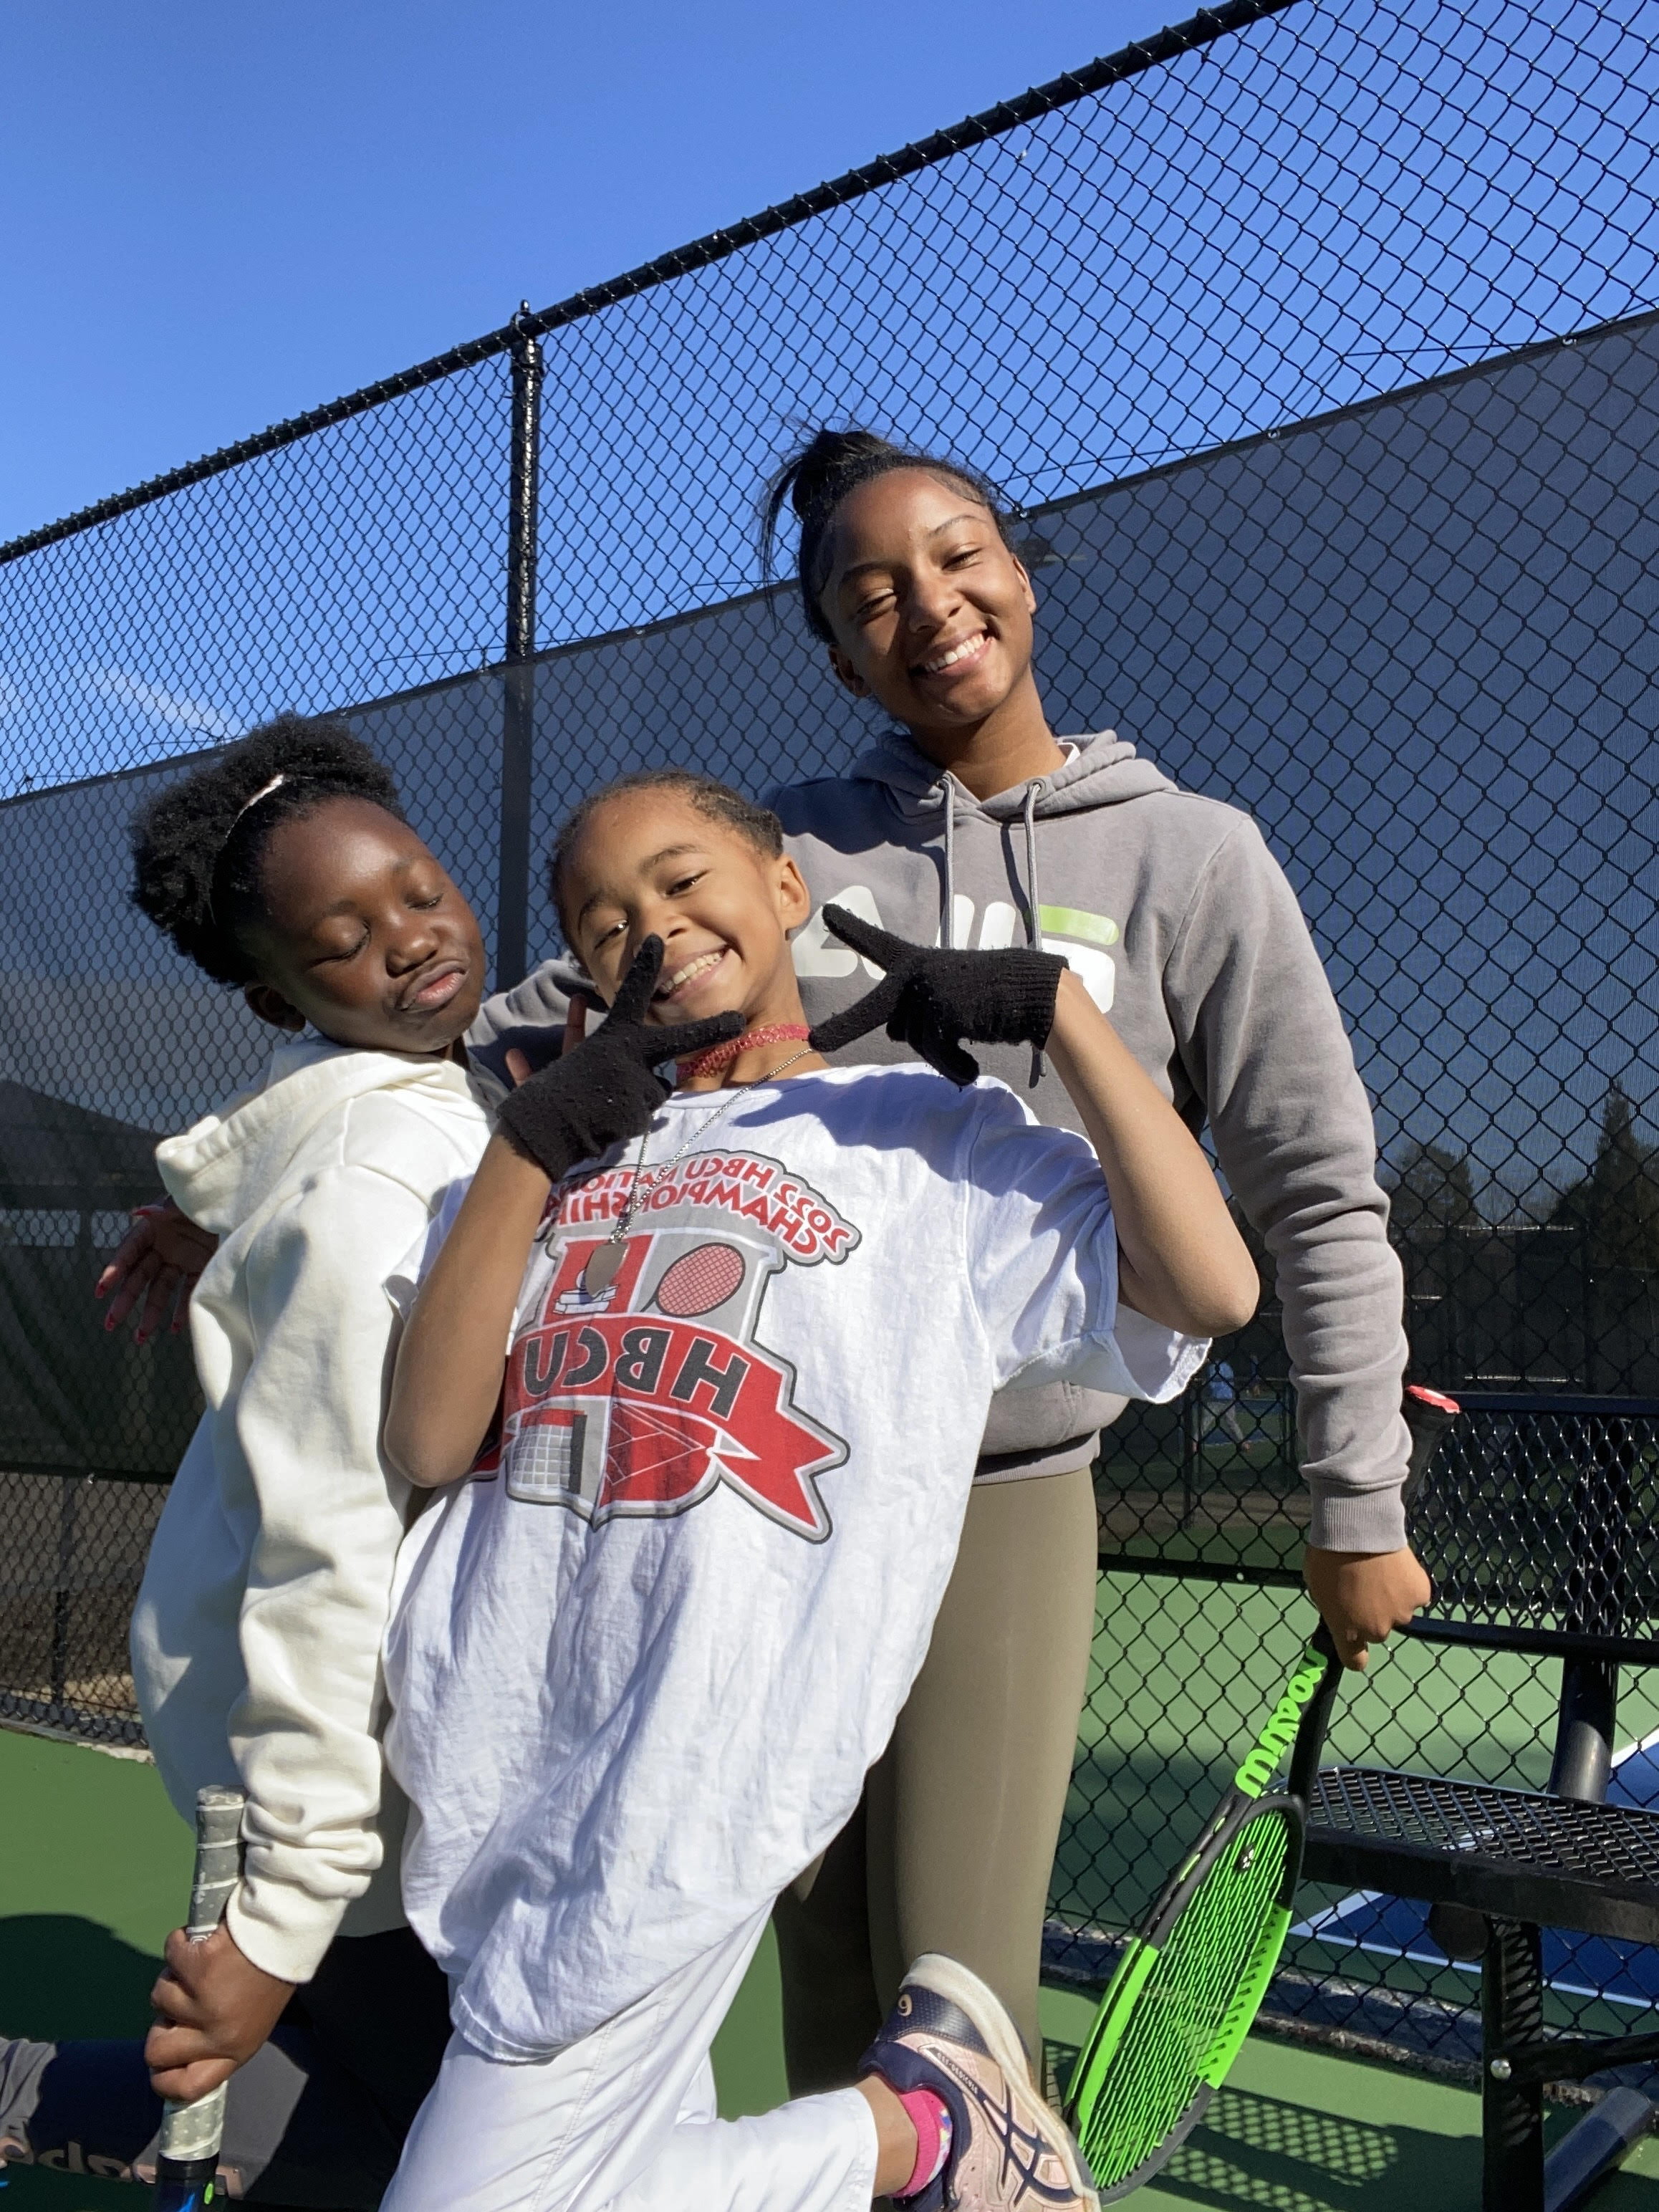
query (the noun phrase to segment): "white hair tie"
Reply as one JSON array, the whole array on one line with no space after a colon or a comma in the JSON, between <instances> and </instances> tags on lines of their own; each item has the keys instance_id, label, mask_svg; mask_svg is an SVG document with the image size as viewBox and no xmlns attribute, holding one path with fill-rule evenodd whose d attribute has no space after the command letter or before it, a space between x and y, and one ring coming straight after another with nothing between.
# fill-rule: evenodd
<instances>
[{"instance_id":1,"label":"white hair tie","mask_svg":"<svg viewBox=\"0 0 1659 2212\"><path fill-rule=\"evenodd\" d=\"M236 826L251 809L290 781L286 773L279 772L245 801L234 817L221 842L218 854L222 854Z\"/></svg>"}]
</instances>

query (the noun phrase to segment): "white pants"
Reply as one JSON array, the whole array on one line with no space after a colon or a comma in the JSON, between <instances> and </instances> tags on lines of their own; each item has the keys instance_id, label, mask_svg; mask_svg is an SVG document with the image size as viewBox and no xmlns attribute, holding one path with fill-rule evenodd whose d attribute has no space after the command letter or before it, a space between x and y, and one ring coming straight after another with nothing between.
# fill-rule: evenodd
<instances>
[{"instance_id":1,"label":"white pants","mask_svg":"<svg viewBox=\"0 0 1659 2212\"><path fill-rule=\"evenodd\" d=\"M381 2212L869 2212L878 2147L873 2118L863 2096L853 2088L796 2100L761 2116L726 2122L717 2118L710 2047L768 1923L763 1910L726 1941L580 2041L544 2060L517 2064L494 2060L453 2036L434 2087L416 2117Z\"/></svg>"}]
</instances>

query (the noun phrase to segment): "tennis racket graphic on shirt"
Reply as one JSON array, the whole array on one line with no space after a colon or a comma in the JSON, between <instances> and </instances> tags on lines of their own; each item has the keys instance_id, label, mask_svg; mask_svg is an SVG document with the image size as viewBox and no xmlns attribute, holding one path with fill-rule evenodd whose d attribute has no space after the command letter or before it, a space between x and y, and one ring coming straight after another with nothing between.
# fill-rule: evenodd
<instances>
[{"instance_id":1,"label":"tennis racket graphic on shirt","mask_svg":"<svg viewBox=\"0 0 1659 2212\"><path fill-rule=\"evenodd\" d=\"M1105 2204L1126 2197L1164 2166L1199 2121L1230 2069L1256 2014L1288 1932L1303 1852L1306 1790L1311 1784L1343 1668L1322 1621L1295 1664L1271 1715L1197 1844L1175 1872L1118 1961L1072 2076L1066 2112ZM1404 1494L1410 1498L1458 1408L1451 1400L1413 1387L1402 1407L1413 1440ZM1270 1795L1270 1786L1310 1712L1314 1721L1289 1791Z\"/></svg>"},{"instance_id":2,"label":"tennis racket graphic on shirt","mask_svg":"<svg viewBox=\"0 0 1659 2212\"><path fill-rule=\"evenodd\" d=\"M164 2106L154 2201L156 2212L204 2212L217 2197L216 2170L224 2122L227 2087L223 2085L187 2105L168 2100ZM191 1943L204 1941L219 1926L240 1873L240 1824L246 1801L240 1790L208 1785L197 1792L197 1843L185 1936Z\"/></svg>"}]
</instances>

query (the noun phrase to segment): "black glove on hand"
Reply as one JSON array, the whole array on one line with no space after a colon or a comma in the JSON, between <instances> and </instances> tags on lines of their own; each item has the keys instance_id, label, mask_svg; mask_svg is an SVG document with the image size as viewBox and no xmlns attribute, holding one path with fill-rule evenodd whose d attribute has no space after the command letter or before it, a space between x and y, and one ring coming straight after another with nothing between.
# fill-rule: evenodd
<instances>
[{"instance_id":1,"label":"black glove on hand","mask_svg":"<svg viewBox=\"0 0 1659 2212\"><path fill-rule=\"evenodd\" d=\"M619 1140L644 1133L672 1086L653 1072L659 1063L688 1056L743 1033L744 1018L734 1012L678 1027L647 1025L642 1018L660 975L665 950L659 937L645 939L599 1030L539 1070L504 1100L497 1116L498 1127L517 1151L542 1168L556 1184L573 1165L597 1157Z\"/></svg>"},{"instance_id":2,"label":"black glove on hand","mask_svg":"<svg viewBox=\"0 0 1659 2212\"><path fill-rule=\"evenodd\" d=\"M1028 1043L1039 1053L1052 1029L1060 972L1069 964L1062 957L1021 947L979 951L950 951L915 946L830 904L822 909L825 926L836 938L887 970L883 981L854 1006L812 1029L811 1043L826 1054L863 1036L884 1021L888 1034L961 1086L975 1081L980 1072L977 1062L960 1048L960 1039L992 1043Z\"/></svg>"}]
</instances>

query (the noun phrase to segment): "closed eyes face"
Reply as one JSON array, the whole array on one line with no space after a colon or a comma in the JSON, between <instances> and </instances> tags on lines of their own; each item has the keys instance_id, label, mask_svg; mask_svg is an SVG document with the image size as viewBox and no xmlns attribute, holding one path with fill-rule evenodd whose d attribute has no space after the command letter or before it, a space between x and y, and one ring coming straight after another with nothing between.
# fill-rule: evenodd
<instances>
[{"instance_id":1,"label":"closed eyes face","mask_svg":"<svg viewBox=\"0 0 1659 2212\"><path fill-rule=\"evenodd\" d=\"M805 887L792 859L768 854L735 829L703 815L681 794L671 792L625 794L600 807L591 818L562 868L558 892L569 942L608 1005L647 935L659 936L665 949L660 979L646 1018L664 1025L698 1020L718 1012L738 1011L751 1025L799 1018L799 997L786 934L811 911Z\"/></svg>"},{"instance_id":2,"label":"closed eyes face","mask_svg":"<svg viewBox=\"0 0 1659 2212\"><path fill-rule=\"evenodd\" d=\"M337 1043L422 1056L446 1054L477 1017L484 983L485 957L476 916L445 870L411 828L369 801L337 797L276 826L266 847L259 877L263 914L240 933L260 975L245 994L260 1017L291 1030L310 1024Z\"/></svg>"},{"instance_id":3,"label":"closed eyes face","mask_svg":"<svg viewBox=\"0 0 1659 2212\"><path fill-rule=\"evenodd\" d=\"M958 732L980 725L1030 680L1036 599L1025 569L1004 543L993 515L967 488L927 469L892 469L848 495L836 511L830 540L830 566L819 602L836 638L830 657L838 677L857 696L873 696L892 717L919 734Z\"/></svg>"}]
</instances>

